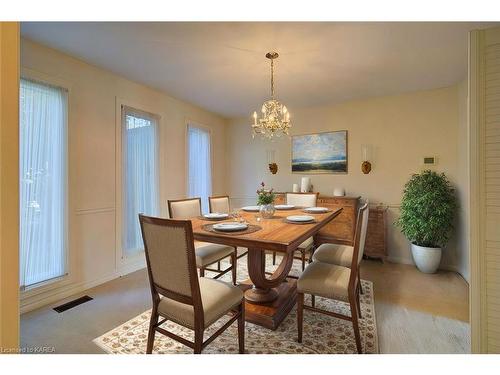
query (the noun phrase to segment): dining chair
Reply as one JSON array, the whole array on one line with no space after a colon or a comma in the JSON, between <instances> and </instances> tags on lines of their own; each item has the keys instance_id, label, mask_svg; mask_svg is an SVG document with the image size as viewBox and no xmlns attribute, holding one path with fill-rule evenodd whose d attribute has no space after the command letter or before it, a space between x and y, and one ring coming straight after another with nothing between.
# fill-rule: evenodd
<instances>
[{"instance_id":1,"label":"dining chair","mask_svg":"<svg viewBox=\"0 0 500 375\"><path fill-rule=\"evenodd\" d=\"M232 281L235 286L236 284L237 259L236 249L230 246L198 241L194 241L196 260L196 264L200 271L200 276L205 276L205 271L216 272L215 280L232 270ZM189 199L168 200L168 208L170 219L189 219L201 216L201 198L187 198ZM229 257L231 265L224 270L220 270L220 261ZM218 269L209 268L210 264L218 264Z\"/></svg>"},{"instance_id":2,"label":"dining chair","mask_svg":"<svg viewBox=\"0 0 500 375\"><path fill-rule=\"evenodd\" d=\"M354 250L354 246L332 243L324 243L314 250L312 258L313 261L318 261L346 267L350 267L352 260ZM360 252L364 254L364 249L367 230L367 226L365 226L361 235ZM361 283L360 269L358 269L358 275L361 295L363 291ZM367 207L365 213L365 215L369 217L369 202L366 200Z\"/></svg>"},{"instance_id":3,"label":"dining chair","mask_svg":"<svg viewBox=\"0 0 500 375\"><path fill-rule=\"evenodd\" d=\"M309 310L342 319L352 321L355 338L358 353L362 353L362 347L358 319L361 318L361 310L359 292L359 281L358 274L359 264L363 256L363 252L361 247L362 235L368 223L368 204L365 203L359 210L356 227L355 238L351 263L350 268L333 264L315 261L309 264L299 278L297 284L297 315L298 343L302 342L303 326L303 314L304 310ZM350 316L331 311L320 309L313 306L304 305L304 293L349 303L351 312Z\"/></svg>"},{"instance_id":4,"label":"dining chair","mask_svg":"<svg viewBox=\"0 0 500 375\"><path fill-rule=\"evenodd\" d=\"M243 294L240 288L225 282L208 278L198 277L196 269L196 258L191 220L178 220L150 217L140 214L139 218L145 250L148 274L153 303L148 334L146 353L151 355L156 331L193 349L195 354L198 354L237 319L238 333L239 353L244 353L244 333L245 315ZM160 327L169 320L194 331L194 342L190 341ZM204 342L204 330L228 313L232 315L227 322Z\"/></svg>"},{"instance_id":5,"label":"dining chair","mask_svg":"<svg viewBox=\"0 0 500 375\"><path fill-rule=\"evenodd\" d=\"M293 193L287 192L285 194L286 200L286 204L304 208L312 207L316 207L319 193ZM302 270L306 269L305 268L306 258L306 254L308 251L312 253L314 246L314 241L312 236L300 244L296 251L300 252L301 256L299 258L295 257L293 258L301 260L302 264ZM274 266L276 263L276 252L273 252L273 256L272 261Z\"/></svg>"},{"instance_id":6,"label":"dining chair","mask_svg":"<svg viewBox=\"0 0 500 375\"><path fill-rule=\"evenodd\" d=\"M230 203L229 196L225 195L223 196L211 196L208 198L209 202L209 211L212 213L225 213L230 214Z\"/></svg>"},{"instance_id":7,"label":"dining chair","mask_svg":"<svg viewBox=\"0 0 500 375\"><path fill-rule=\"evenodd\" d=\"M228 195L224 195L222 196L213 196L209 197L209 211L212 213L225 213L230 214L231 212L230 204L230 200ZM244 257L248 252L248 250L240 252L239 255L237 251L237 247L234 248L237 254L237 259ZM220 262L218 262L217 266L220 271Z\"/></svg>"}]
</instances>

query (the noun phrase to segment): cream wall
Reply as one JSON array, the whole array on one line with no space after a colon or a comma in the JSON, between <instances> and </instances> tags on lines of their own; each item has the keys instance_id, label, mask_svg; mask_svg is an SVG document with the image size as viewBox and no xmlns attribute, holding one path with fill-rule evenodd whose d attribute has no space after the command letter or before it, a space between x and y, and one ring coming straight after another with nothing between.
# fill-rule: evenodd
<instances>
[{"instance_id":1,"label":"cream wall","mask_svg":"<svg viewBox=\"0 0 500 375\"><path fill-rule=\"evenodd\" d=\"M25 311L88 288L144 266L143 256L131 259L122 259L120 246L119 217L120 203L118 186L120 161L119 154L119 133L116 120L119 115L118 103L124 103L160 115L160 191L162 215L167 216L166 199L184 197L186 192L186 152L185 148L186 122L192 121L210 128L213 142L213 193L218 194L226 193L225 150L226 119L142 85L133 82L62 53L23 39L21 45L21 63L24 74L65 86L69 89L69 214L70 274L64 281L24 293L22 300L22 310Z\"/></svg>"},{"instance_id":2,"label":"cream wall","mask_svg":"<svg viewBox=\"0 0 500 375\"><path fill-rule=\"evenodd\" d=\"M325 195L332 195L334 187L344 187L348 195L366 197L374 204L382 203L389 206L388 235L389 260L404 263L412 263L408 242L392 224L397 217L403 186L412 173L422 170L421 156L434 156L438 157L438 165L432 169L445 172L455 184L461 199L466 185L463 175L465 157L460 157L464 140L463 123L459 123L465 103L463 86L455 86L448 88L354 101L335 106L308 108L290 108L292 124L292 134L303 134L336 130L348 130L348 174L330 175L310 175L315 190ZM272 142L259 139L251 140L250 117L232 120L227 135L228 155L227 160L229 190L235 205L255 202L255 190L261 180L278 191L290 191L293 183L299 183L302 175L291 173L290 152L290 140L285 138ZM444 253L443 266L469 274L465 269L464 248L457 245L454 238ZM373 144L372 172L365 176L361 171L361 144ZM280 168L275 176L268 172L266 150L276 150L276 162Z\"/></svg>"},{"instance_id":3,"label":"cream wall","mask_svg":"<svg viewBox=\"0 0 500 375\"><path fill-rule=\"evenodd\" d=\"M15 22L0 22L0 354L15 352L19 345L19 271L18 253L19 207L18 203L19 191L18 183L19 179L19 149L18 145L19 123L19 86L18 82L19 70L19 24Z\"/></svg>"}]
</instances>

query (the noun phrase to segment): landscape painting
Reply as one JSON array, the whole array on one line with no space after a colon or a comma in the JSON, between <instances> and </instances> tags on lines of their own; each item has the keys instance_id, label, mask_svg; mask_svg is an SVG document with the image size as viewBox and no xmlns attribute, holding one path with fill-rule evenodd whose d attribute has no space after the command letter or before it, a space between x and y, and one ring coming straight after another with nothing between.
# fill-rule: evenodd
<instances>
[{"instance_id":1,"label":"landscape painting","mask_svg":"<svg viewBox=\"0 0 500 375\"><path fill-rule=\"evenodd\" d=\"M306 135L298 135L292 137L292 173L305 173L312 174L335 173L347 173L348 160L347 159L347 131L336 131L334 132L329 132Z\"/></svg>"}]
</instances>

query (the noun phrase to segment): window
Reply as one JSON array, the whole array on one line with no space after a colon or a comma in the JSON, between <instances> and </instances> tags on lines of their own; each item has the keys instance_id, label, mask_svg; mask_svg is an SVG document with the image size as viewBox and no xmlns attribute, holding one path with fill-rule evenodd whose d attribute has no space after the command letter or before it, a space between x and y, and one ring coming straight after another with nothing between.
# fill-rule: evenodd
<instances>
[{"instance_id":1,"label":"window","mask_svg":"<svg viewBox=\"0 0 500 375\"><path fill-rule=\"evenodd\" d=\"M203 213L208 213L208 198L211 194L212 190L211 173L211 146L210 131L190 125L188 125L188 197L201 197L202 203L202 209Z\"/></svg>"},{"instance_id":2,"label":"window","mask_svg":"<svg viewBox=\"0 0 500 375\"><path fill-rule=\"evenodd\" d=\"M124 198L123 235L123 252L127 256L136 254L144 248L138 216L139 212L154 216L158 215L159 208L158 187L158 164L157 135L158 119L153 115L124 106L122 110L123 130L122 153Z\"/></svg>"},{"instance_id":3,"label":"window","mask_svg":"<svg viewBox=\"0 0 500 375\"><path fill-rule=\"evenodd\" d=\"M20 87L20 283L21 289L65 275L67 264L67 243L66 239L67 227L66 213L67 205L66 193L67 179L67 93L64 89L21 78Z\"/></svg>"}]
</instances>

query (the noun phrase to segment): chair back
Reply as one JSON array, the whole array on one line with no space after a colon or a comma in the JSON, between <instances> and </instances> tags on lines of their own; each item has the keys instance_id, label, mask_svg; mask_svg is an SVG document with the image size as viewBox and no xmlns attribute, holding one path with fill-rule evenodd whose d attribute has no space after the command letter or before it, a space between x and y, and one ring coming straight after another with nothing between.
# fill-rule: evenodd
<instances>
[{"instance_id":1,"label":"chair back","mask_svg":"<svg viewBox=\"0 0 500 375\"><path fill-rule=\"evenodd\" d=\"M201 198L192 198L176 200L168 200L168 205L169 217L172 219L190 219L201 215Z\"/></svg>"},{"instance_id":2,"label":"chair back","mask_svg":"<svg viewBox=\"0 0 500 375\"><path fill-rule=\"evenodd\" d=\"M192 225L189 220L176 220L152 217L139 214L139 218L144 244L148 272L153 299L158 298L159 294L177 301L194 305L196 301L201 303L194 248Z\"/></svg>"},{"instance_id":3,"label":"chair back","mask_svg":"<svg viewBox=\"0 0 500 375\"><path fill-rule=\"evenodd\" d=\"M229 196L211 196L213 197L209 197L209 211L212 213L225 213L229 214L230 213L230 209Z\"/></svg>"},{"instance_id":4,"label":"chair back","mask_svg":"<svg viewBox=\"0 0 500 375\"><path fill-rule=\"evenodd\" d=\"M361 226L361 232L359 248L358 265L359 265L363 257L366 239L368 222L369 220L369 204L368 200L366 200L364 205L362 206L366 206L366 207L363 214Z\"/></svg>"},{"instance_id":5,"label":"chair back","mask_svg":"<svg viewBox=\"0 0 500 375\"><path fill-rule=\"evenodd\" d=\"M354 245L353 256L351 266L351 272L350 276L349 287L354 287L357 280L357 276L359 265L362 259L364 251L364 244L366 236L366 230L368 222L368 214L369 210L368 205L368 201L359 208L357 217L355 234L354 239Z\"/></svg>"},{"instance_id":6,"label":"chair back","mask_svg":"<svg viewBox=\"0 0 500 375\"><path fill-rule=\"evenodd\" d=\"M286 195L286 204L293 205L299 207L316 207L317 203L318 193L293 193L287 192Z\"/></svg>"}]
</instances>

